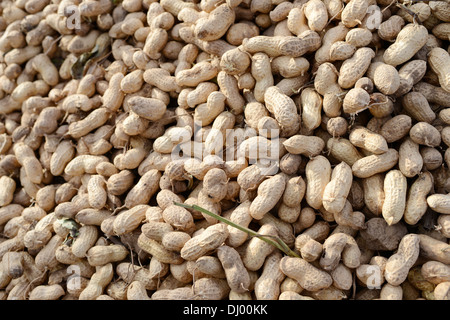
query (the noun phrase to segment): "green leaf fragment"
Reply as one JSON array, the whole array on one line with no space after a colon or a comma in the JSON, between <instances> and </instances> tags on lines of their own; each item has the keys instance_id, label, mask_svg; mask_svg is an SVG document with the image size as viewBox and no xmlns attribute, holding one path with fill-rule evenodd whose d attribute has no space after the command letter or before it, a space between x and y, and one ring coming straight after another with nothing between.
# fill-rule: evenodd
<instances>
[{"instance_id":1,"label":"green leaf fragment","mask_svg":"<svg viewBox=\"0 0 450 320\"><path fill-rule=\"evenodd\" d=\"M258 234L258 233L252 230L235 223L221 216L211 212L197 205L189 205L181 203L174 202L175 205L189 209L196 210L206 214L220 221L241 231L245 232L251 236L256 237L277 248L282 251L286 254L292 257L300 257L296 253L289 248L283 240L275 236ZM275 241L271 239L270 238L276 239Z\"/></svg>"}]
</instances>

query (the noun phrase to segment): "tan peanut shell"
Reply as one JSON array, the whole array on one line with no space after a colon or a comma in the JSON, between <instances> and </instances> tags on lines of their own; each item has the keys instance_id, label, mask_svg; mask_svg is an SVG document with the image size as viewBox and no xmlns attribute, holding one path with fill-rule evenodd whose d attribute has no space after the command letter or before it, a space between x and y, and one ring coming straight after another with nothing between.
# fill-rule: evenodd
<instances>
[{"instance_id":1,"label":"tan peanut shell","mask_svg":"<svg viewBox=\"0 0 450 320\"><path fill-rule=\"evenodd\" d=\"M331 46L336 42L345 40L345 38L349 30L344 24L339 24L336 26L331 28L325 32L322 42L323 42L322 46L316 51L315 56L315 60L319 66L326 62L329 62L330 60L329 54Z\"/></svg>"},{"instance_id":2,"label":"tan peanut shell","mask_svg":"<svg viewBox=\"0 0 450 320\"><path fill-rule=\"evenodd\" d=\"M449 300L450 296L449 291L450 286L450 282L444 282L437 285L433 293L435 299L440 300Z\"/></svg>"},{"instance_id":3,"label":"tan peanut shell","mask_svg":"<svg viewBox=\"0 0 450 320\"><path fill-rule=\"evenodd\" d=\"M430 123L436 118L436 114L432 110L430 106L427 98L419 91L412 91L402 96L402 105L407 114L417 121Z\"/></svg>"},{"instance_id":4,"label":"tan peanut shell","mask_svg":"<svg viewBox=\"0 0 450 320\"><path fill-rule=\"evenodd\" d=\"M446 264L450 261L450 256L448 253L448 244L445 242L427 235L423 234L418 234L420 241L420 256L425 258L429 260L434 260Z\"/></svg>"},{"instance_id":5,"label":"tan peanut shell","mask_svg":"<svg viewBox=\"0 0 450 320\"><path fill-rule=\"evenodd\" d=\"M449 53L445 50L441 48L433 48L428 55L428 62L433 71L438 74L439 82L441 87L448 92L450 92L449 73L449 67L450 57Z\"/></svg>"},{"instance_id":6,"label":"tan peanut shell","mask_svg":"<svg viewBox=\"0 0 450 320\"><path fill-rule=\"evenodd\" d=\"M400 80L400 85L398 89L394 95L398 97L403 95L410 91L414 85L418 83L422 79L426 72L426 61L420 60L411 60L403 65L398 71L398 73Z\"/></svg>"},{"instance_id":7,"label":"tan peanut shell","mask_svg":"<svg viewBox=\"0 0 450 320\"><path fill-rule=\"evenodd\" d=\"M369 3L368 1L360 0L351 0L341 13L341 19L344 25L349 28L354 27L363 20L364 17L367 12L367 10Z\"/></svg>"},{"instance_id":8,"label":"tan peanut shell","mask_svg":"<svg viewBox=\"0 0 450 320\"><path fill-rule=\"evenodd\" d=\"M319 209L322 205L323 201L323 194L326 186L329 182L331 177L331 165L328 159L321 155L319 155L310 160L307 164L305 169L306 175L306 191L305 198L307 202L311 207L315 209Z\"/></svg>"},{"instance_id":9,"label":"tan peanut shell","mask_svg":"<svg viewBox=\"0 0 450 320\"><path fill-rule=\"evenodd\" d=\"M2 186L2 189L0 193L0 205L1 207L5 206L9 204L13 201L14 194L16 187L16 182L11 178L6 176L2 176L1 178L0 176L0 182Z\"/></svg>"},{"instance_id":10,"label":"tan peanut shell","mask_svg":"<svg viewBox=\"0 0 450 320\"><path fill-rule=\"evenodd\" d=\"M113 223L114 233L117 235L122 235L131 232L137 228L142 222L145 218L145 215L149 206L145 204L141 204L143 205L138 205L128 210L119 213Z\"/></svg>"},{"instance_id":11,"label":"tan peanut shell","mask_svg":"<svg viewBox=\"0 0 450 320\"><path fill-rule=\"evenodd\" d=\"M89 264L93 266L100 266L105 265L112 262L122 261L129 253L128 249L121 245L110 245L108 246L94 246L89 249L86 254Z\"/></svg>"},{"instance_id":12,"label":"tan peanut shell","mask_svg":"<svg viewBox=\"0 0 450 320\"><path fill-rule=\"evenodd\" d=\"M238 206L234 209L229 219L234 223L247 227L254 218L250 215L249 209L250 205L250 201L244 201ZM229 246L233 247L237 247L242 244L246 241L248 237L247 233L236 228L228 226L228 230L229 234L226 242Z\"/></svg>"},{"instance_id":13,"label":"tan peanut shell","mask_svg":"<svg viewBox=\"0 0 450 320\"><path fill-rule=\"evenodd\" d=\"M324 95L328 92L333 91L332 88L338 86L337 82L338 76L338 71L334 65L329 62L323 62L318 68L316 75L314 79L314 87L319 94Z\"/></svg>"},{"instance_id":14,"label":"tan peanut shell","mask_svg":"<svg viewBox=\"0 0 450 320\"><path fill-rule=\"evenodd\" d=\"M238 252L234 248L224 245L217 248L217 255L224 269L226 277L227 282L230 287L233 291L240 292L245 292L250 285L250 277L246 269Z\"/></svg>"},{"instance_id":15,"label":"tan peanut shell","mask_svg":"<svg viewBox=\"0 0 450 320\"><path fill-rule=\"evenodd\" d=\"M178 253L168 250L159 242L148 237L143 233L138 237L138 245L141 249L150 254L154 257L159 261L165 263L182 264L183 260Z\"/></svg>"},{"instance_id":16,"label":"tan peanut shell","mask_svg":"<svg viewBox=\"0 0 450 320\"><path fill-rule=\"evenodd\" d=\"M355 46L344 41L337 41L331 46L330 51L330 60L332 61L336 61L345 60L351 57L357 49Z\"/></svg>"},{"instance_id":17,"label":"tan peanut shell","mask_svg":"<svg viewBox=\"0 0 450 320\"><path fill-rule=\"evenodd\" d=\"M345 162L342 162L333 169L330 182L326 186L323 193L323 205L326 210L332 213L337 213L343 210L345 203L351 187L353 178L352 171L351 167Z\"/></svg>"},{"instance_id":18,"label":"tan peanut shell","mask_svg":"<svg viewBox=\"0 0 450 320\"><path fill-rule=\"evenodd\" d=\"M422 275L427 281L437 285L440 283L449 281L449 270L448 266L443 263L436 261L429 261L425 263L424 263L420 269Z\"/></svg>"},{"instance_id":19,"label":"tan peanut shell","mask_svg":"<svg viewBox=\"0 0 450 320\"><path fill-rule=\"evenodd\" d=\"M98 230L96 226L90 226L86 225L81 227L78 232L80 232L71 247L72 249L72 253L77 257L81 258L85 257L89 249L94 245L98 238Z\"/></svg>"},{"instance_id":20,"label":"tan peanut shell","mask_svg":"<svg viewBox=\"0 0 450 320\"><path fill-rule=\"evenodd\" d=\"M302 92L300 97L302 106L301 115L302 113L302 126L308 130L313 130L320 126L321 120L321 115L323 100L319 93L312 88L305 88Z\"/></svg>"},{"instance_id":21,"label":"tan peanut shell","mask_svg":"<svg viewBox=\"0 0 450 320\"><path fill-rule=\"evenodd\" d=\"M142 204L146 204L159 188L159 181L161 174L158 170L154 169L147 172L140 178L138 183L128 192L124 203L127 208L131 208L137 205Z\"/></svg>"},{"instance_id":22,"label":"tan peanut shell","mask_svg":"<svg viewBox=\"0 0 450 320\"><path fill-rule=\"evenodd\" d=\"M399 74L396 68L390 65L386 64L382 64L376 68L374 75L374 84L378 90L384 94L389 95L394 94L399 89L400 85L400 79Z\"/></svg>"},{"instance_id":23,"label":"tan peanut shell","mask_svg":"<svg viewBox=\"0 0 450 320\"><path fill-rule=\"evenodd\" d=\"M356 50L353 56L349 59L345 60L341 67L339 71L339 75L338 82L340 86L344 89L350 88L362 77L369 67L371 60L375 57L375 53L372 49L365 47Z\"/></svg>"},{"instance_id":24,"label":"tan peanut shell","mask_svg":"<svg viewBox=\"0 0 450 320\"><path fill-rule=\"evenodd\" d=\"M450 201L449 203L450 197L447 196L449 195L443 194L435 194L428 196L426 201L427 201L429 207L433 210L437 212L445 214L450 213Z\"/></svg>"},{"instance_id":25,"label":"tan peanut shell","mask_svg":"<svg viewBox=\"0 0 450 320\"><path fill-rule=\"evenodd\" d=\"M309 68L310 64L308 60L302 57L295 58L287 56L281 56L274 58L271 62L272 71L275 73L278 73L284 77L288 78L303 75Z\"/></svg>"},{"instance_id":26,"label":"tan peanut shell","mask_svg":"<svg viewBox=\"0 0 450 320\"><path fill-rule=\"evenodd\" d=\"M235 15L234 10L226 4L222 4L215 9L209 14L207 18L201 18L196 24L194 32L198 39L206 41L216 40L222 37L226 33L228 29L234 21Z\"/></svg>"},{"instance_id":27,"label":"tan peanut shell","mask_svg":"<svg viewBox=\"0 0 450 320\"><path fill-rule=\"evenodd\" d=\"M341 259L341 255L347 243L347 236L343 233L336 233L330 236L324 241L323 246L324 254L320 258L319 262L321 267L325 270L330 271L335 269L339 263L340 259Z\"/></svg>"},{"instance_id":28,"label":"tan peanut shell","mask_svg":"<svg viewBox=\"0 0 450 320\"><path fill-rule=\"evenodd\" d=\"M288 180L282 198L283 203L287 206L295 208L300 204L304 197L306 189L306 184L304 180L301 176L297 176L299 177L294 177Z\"/></svg>"},{"instance_id":29,"label":"tan peanut shell","mask_svg":"<svg viewBox=\"0 0 450 320\"><path fill-rule=\"evenodd\" d=\"M214 202L218 202L225 198L227 190L226 185L227 187L228 180L227 176L224 170L217 168L211 168L205 175L203 179L203 190Z\"/></svg>"},{"instance_id":30,"label":"tan peanut shell","mask_svg":"<svg viewBox=\"0 0 450 320\"><path fill-rule=\"evenodd\" d=\"M275 247L265 242L257 237L251 238L248 244L245 248L245 250L242 256L242 260L247 270L254 271L258 270L262 267L267 256L271 254L274 251ZM276 227L272 224L268 223L261 226L257 232L262 235L273 236L278 236L278 232Z\"/></svg>"},{"instance_id":31,"label":"tan peanut shell","mask_svg":"<svg viewBox=\"0 0 450 320\"><path fill-rule=\"evenodd\" d=\"M163 219L177 230L184 231L190 233L194 227L194 223L193 218L191 214L188 210L184 208L180 208L177 206L172 204L163 210L162 215Z\"/></svg>"},{"instance_id":32,"label":"tan peanut shell","mask_svg":"<svg viewBox=\"0 0 450 320\"><path fill-rule=\"evenodd\" d=\"M30 293L29 300L57 300L62 296L66 293L65 292L62 286L58 284L53 284L55 285L47 286L43 285L35 287Z\"/></svg>"},{"instance_id":33,"label":"tan peanut shell","mask_svg":"<svg viewBox=\"0 0 450 320\"><path fill-rule=\"evenodd\" d=\"M423 165L423 159L421 155L419 149L419 145L413 141L408 137L402 142L399 148L399 169L406 177L410 178L415 176L421 172Z\"/></svg>"},{"instance_id":34,"label":"tan peanut shell","mask_svg":"<svg viewBox=\"0 0 450 320\"><path fill-rule=\"evenodd\" d=\"M325 142L321 138L314 136L297 135L293 135L283 142L283 144L288 152L292 154L298 154L303 155L307 157L313 157L319 155L325 147Z\"/></svg>"},{"instance_id":35,"label":"tan peanut shell","mask_svg":"<svg viewBox=\"0 0 450 320\"><path fill-rule=\"evenodd\" d=\"M389 117L392 113L394 109L394 105L392 101L385 95L381 93L377 92L371 94L371 99L373 102L370 106L369 110L372 115L376 118L380 118Z\"/></svg>"},{"instance_id":36,"label":"tan peanut shell","mask_svg":"<svg viewBox=\"0 0 450 320\"><path fill-rule=\"evenodd\" d=\"M285 275L298 281L301 287L309 291L317 291L324 288L328 288L332 284L332 280L331 276L327 273L315 267L311 264L300 258L283 257L280 262L280 269Z\"/></svg>"},{"instance_id":37,"label":"tan peanut shell","mask_svg":"<svg viewBox=\"0 0 450 320\"><path fill-rule=\"evenodd\" d=\"M226 225L222 224L217 224L209 227L203 232L199 235L195 236L185 243L180 253L182 258L186 260L194 260L215 249L219 246L224 242L228 235L228 231Z\"/></svg>"},{"instance_id":38,"label":"tan peanut shell","mask_svg":"<svg viewBox=\"0 0 450 320\"><path fill-rule=\"evenodd\" d=\"M361 88L351 88L347 93L344 98L342 105L342 110L346 113L352 114L356 114L363 111L369 107L370 100L370 96L368 92Z\"/></svg>"},{"instance_id":39,"label":"tan peanut shell","mask_svg":"<svg viewBox=\"0 0 450 320\"><path fill-rule=\"evenodd\" d=\"M380 38L384 40L394 40L405 24L405 22L403 18L398 15L393 15L388 19L380 24L379 28L377 32Z\"/></svg>"},{"instance_id":40,"label":"tan peanut shell","mask_svg":"<svg viewBox=\"0 0 450 320\"><path fill-rule=\"evenodd\" d=\"M307 3L304 8L304 14L308 21L308 25L311 30L320 32L324 29L328 19L328 13L327 9L325 5L322 1L313 0L308 2Z\"/></svg>"},{"instance_id":41,"label":"tan peanut shell","mask_svg":"<svg viewBox=\"0 0 450 320\"><path fill-rule=\"evenodd\" d=\"M371 31L365 28L352 28L347 34L345 38L345 42L349 44L353 45L356 47L360 47L367 46L371 42L373 37Z\"/></svg>"},{"instance_id":42,"label":"tan peanut shell","mask_svg":"<svg viewBox=\"0 0 450 320\"><path fill-rule=\"evenodd\" d=\"M251 204L249 210L251 216L255 219L260 220L268 212L272 209L283 195L285 189L286 183L284 176L280 175L276 175L264 181L259 185L258 190L258 194Z\"/></svg>"},{"instance_id":43,"label":"tan peanut shell","mask_svg":"<svg viewBox=\"0 0 450 320\"><path fill-rule=\"evenodd\" d=\"M111 281L113 277L113 265L110 263L100 266L96 267L96 271L92 276L89 282L87 287L80 293L79 300L93 300L97 298L102 294L106 287Z\"/></svg>"},{"instance_id":44,"label":"tan peanut shell","mask_svg":"<svg viewBox=\"0 0 450 320\"><path fill-rule=\"evenodd\" d=\"M388 120L383 124L381 128L380 133L385 139L387 143L391 143L399 140L407 135L409 131L412 126L412 120L410 116L404 115L398 115Z\"/></svg>"},{"instance_id":45,"label":"tan peanut shell","mask_svg":"<svg viewBox=\"0 0 450 320\"><path fill-rule=\"evenodd\" d=\"M260 277L256 281L254 285L255 296L256 296L258 300L274 300L278 298L281 292L281 282L287 277L280 271L279 264L283 256L278 252L274 252L267 257L263 267L263 271Z\"/></svg>"},{"instance_id":46,"label":"tan peanut shell","mask_svg":"<svg viewBox=\"0 0 450 320\"><path fill-rule=\"evenodd\" d=\"M441 135L437 129L429 123L425 122L419 122L411 127L409 134L410 138L415 142L421 145L432 147L436 147L440 145L442 140Z\"/></svg>"},{"instance_id":47,"label":"tan peanut shell","mask_svg":"<svg viewBox=\"0 0 450 320\"><path fill-rule=\"evenodd\" d=\"M385 197L382 209L382 214L388 225L392 225L400 221L404 214L406 204L407 182L406 178L400 170L391 170L386 174L384 182L384 187Z\"/></svg>"},{"instance_id":48,"label":"tan peanut shell","mask_svg":"<svg viewBox=\"0 0 450 320\"><path fill-rule=\"evenodd\" d=\"M388 151L380 155L372 155L364 157L358 160L354 163L352 167L353 173L356 177L363 178L367 178L378 173L386 172L397 164L399 156L398 151L390 148Z\"/></svg>"},{"instance_id":49,"label":"tan peanut shell","mask_svg":"<svg viewBox=\"0 0 450 320\"><path fill-rule=\"evenodd\" d=\"M384 62L393 66L394 67L407 61L421 48L425 45L427 37L428 31L424 26L413 24L412 23L405 26L398 34L396 38L395 43L389 46L385 51L383 55Z\"/></svg>"},{"instance_id":50,"label":"tan peanut shell","mask_svg":"<svg viewBox=\"0 0 450 320\"><path fill-rule=\"evenodd\" d=\"M358 160L363 158L363 156L358 150L348 139L344 138L330 138L327 142L327 148L330 153L333 157L339 161L342 161L346 163L351 166Z\"/></svg>"},{"instance_id":51,"label":"tan peanut shell","mask_svg":"<svg viewBox=\"0 0 450 320\"><path fill-rule=\"evenodd\" d=\"M349 139L351 143L357 147L362 148L374 154L381 154L385 153L388 149L388 145L384 137L376 133L372 132L366 128L358 126L351 130L349 135Z\"/></svg>"},{"instance_id":52,"label":"tan peanut shell","mask_svg":"<svg viewBox=\"0 0 450 320\"><path fill-rule=\"evenodd\" d=\"M395 286L401 284L407 277L410 269L416 261L419 255L419 244L421 240L418 235L414 234L408 234L401 239L397 253L391 256L388 260L386 264L385 273L384 273L386 281L390 284Z\"/></svg>"},{"instance_id":53,"label":"tan peanut shell","mask_svg":"<svg viewBox=\"0 0 450 320\"><path fill-rule=\"evenodd\" d=\"M281 131L280 136L283 137L288 137L293 135L299 130L300 126L300 122L297 115L297 109L292 99L286 95L282 93L278 87L274 86L269 86L266 90L264 94L264 101L269 111L273 112L275 118L280 126Z\"/></svg>"}]
</instances>

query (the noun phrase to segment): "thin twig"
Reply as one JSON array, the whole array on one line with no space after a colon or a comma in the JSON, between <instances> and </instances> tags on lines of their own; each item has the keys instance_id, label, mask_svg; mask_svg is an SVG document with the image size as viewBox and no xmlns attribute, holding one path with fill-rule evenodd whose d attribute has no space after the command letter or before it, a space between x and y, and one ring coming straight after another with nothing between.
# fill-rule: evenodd
<instances>
[{"instance_id":1,"label":"thin twig","mask_svg":"<svg viewBox=\"0 0 450 320\"><path fill-rule=\"evenodd\" d=\"M258 233L252 230L235 223L223 217L213 213L199 206L195 205L187 205L182 203L174 202L174 204L188 209L195 210L199 211L208 215L218 220L239 230L245 232L251 236L256 237L275 247L279 249L288 255L294 257L300 257L286 245L283 240L275 236L258 234ZM274 241L268 238L273 238L277 240Z\"/></svg>"}]
</instances>

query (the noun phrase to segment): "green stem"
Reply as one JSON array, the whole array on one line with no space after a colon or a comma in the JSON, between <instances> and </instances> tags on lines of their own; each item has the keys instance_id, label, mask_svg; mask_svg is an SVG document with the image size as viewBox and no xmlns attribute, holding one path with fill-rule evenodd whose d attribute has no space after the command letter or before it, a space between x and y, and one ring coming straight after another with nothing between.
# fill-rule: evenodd
<instances>
[{"instance_id":1,"label":"green stem","mask_svg":"<svg viewBox=\"0 0 450 320\"><path fill-rule=\"evenodd\" d=\"M267 235L262 235L252 230L235 223L221 216L211 212L199 206L195 205L190 205L174 202L175 205L189 209L196 210L206 214L222 222L248 234L252 236L257 237L269 244L277 248L285 253L290 256L295 257L300 257L296 253L289 248L279 237ZM270 237L275 238L276 242L270 239L265 237Z\"/></svg>"}]
</instances>

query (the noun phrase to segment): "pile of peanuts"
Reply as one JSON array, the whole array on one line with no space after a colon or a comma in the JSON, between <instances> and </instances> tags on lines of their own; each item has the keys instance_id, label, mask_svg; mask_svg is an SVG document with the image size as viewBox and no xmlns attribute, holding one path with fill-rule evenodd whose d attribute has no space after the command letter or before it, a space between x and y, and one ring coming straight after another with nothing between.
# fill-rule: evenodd
<instances>
[{"instance_id":1,"label":"pile of peanuts","mask_svg":"<svg viewBox=\"0 0 450 320\"><path fill-rule=\"evenodd\" d=\"M385 300L450 300L450 0L423 1L382 0L2 0L0 10L0 300ZM290 255L261 239L265 237L282 242L295 254ZM225 220L255 231L258 237L232 226ZM201 211L198 206L223 217L225 222Z\"/></svg>"}]
</instances>

